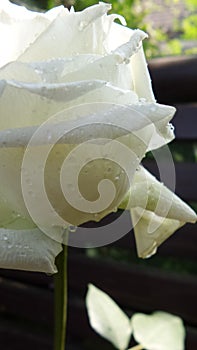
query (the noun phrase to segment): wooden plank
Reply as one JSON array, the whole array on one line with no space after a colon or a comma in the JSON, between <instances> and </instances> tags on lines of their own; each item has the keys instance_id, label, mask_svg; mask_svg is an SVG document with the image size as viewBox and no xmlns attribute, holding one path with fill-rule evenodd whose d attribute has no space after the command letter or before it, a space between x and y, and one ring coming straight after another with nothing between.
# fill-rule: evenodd
<instances>
[{"instance_id":1,"label":"wooden plank","mask_svg":"<svg viewBox=\"0 0 197 350\"><path fill-rule=\"evenodd\" d=\"M36 323L43 324L46 329L50 327L53 319L53 310L50 305L52 305L53 301L53 295L52 291L48 291L44 289L29 286L23 283L10 281L4 278L0 278L0 307L1 313L9 315L19 316L24 320L30 320Z\"/></svg>"},{"instance_id":2,"label":"wooden plank","mask_svg":"<svg viewBox=\"0 0 197 350\"><path fill-rule=\"evenodd\" d=\"M197 141L197 103L192 103L194 104L178 104L174 106L178 109L172 121L172 123L175 127L176 140L182 140Z\"/></svg>"},{"instance_id":3,"label":"wooden plank","mask_svg":"<svg viewBox=\"0 0 197 350\"><path fill-rule=\"evenodd\" d=\"M0 328L0 343L2 349L11 350L33 350L37 349L48 350L53 350L53 345L52 347L53 342L51 334L47 334L39 335L33 330L24 328L19 328L17 324L12 322L6 322L6 324L1 323ZM82 314L76 309L73 313L72 321L76 318L76 323L77 327L70 328L72 335L69 336L70 340L67 346L67 350L86 350L93 349L114 350L114 347L110 343L103 339L98 335L90 328L87 323L85 330L84 327L80 327L82 318L78 317L77 312L80 316ZM190 327L186 327L186 350L196 350L197 346L197 333L196 329ZM5 321L1 320L3 323Z\"/></svg>"},{"instance_id":4,"label":"wooden plank","mask_svg":"<svg viewBox=\"0 0 197 350\"><path fill-rule=\"evenodd\" d=\"M174 273L167 273L158 269L149 267L148 260L146 267L134 265L130 266L126 264L118 262L112 262L94 259L75 257L74 255L70 257L70 285L73 292L84 295L88 283L93 283L110 294L120 303L126 307L140 311L150 311L158 309L162 309L166 311L181 315L187 322L197 324L196 312L194 306L196 304L197 284L197 279L191 276L184 275L180 276Z\"/></svg>"},{"instance_id":5,"label":"wooden plank","mask_svg":"<svg viewBox=\"0 0 197 350\"><path fill-rule=\"evenodd\" d=\"M197 201L197 188L196 184L197 172L197 163L185 163L187 162L175 163L174 161L174 166L176 178L175 180L176 186L175 192L182 198L187 201ZM171 187L171 176L172 176L171 172L173 169L169 164L169 163L161 160L160 164L159 164L161 172L162 177L165 181L165 185ZM155 160L143 159L143 164L147 169L159 179L160 178L159 173L158 167Z\"/></svg>"},{"instance_id":6,"label":"wooden plank","mask_svg":"<svg viewBox=\"0 0 197 350\"><path fill-rule=\"evenodd\" d=\"M171 104L180 102L181 103L187 103L196 101L196 90L195 88L197 80L197 57L195 56L187 57L183 56L181 57L171 57L154 59L150 61L149 66L150 71L152 79L153 87L157 100L161 103L167 103Z\"/></svg>"},{"instance_id":7,"label":"wooden plank","mask_svg":"<svg viewBox=\"0 0 197 350\"><path fill-rule=\"evenodd\" d=\"M53 280L51 276L47 276L45 273L31 272L18 270L4 269L0 269L0 277L4 277L8 280L10 280L14 282L19 282L26 283L30 286L44 288L51 290L53 289Z\"/></svg>"},{"instance_id":8,"label":"wooden plank","mask_svg":"<svg viewBox=\"0 0 197 350\"><path fill-rule=\"evenodd\" d=\"M158 269L150 267L148 260L145 267L134 264L130 266L124 263L93 259L83 256L72 254L69 259L69 282L71 293L71 297L75 295L84 301L84 298L88 283L93 283L105 290L121 304L127 308L136 310L149 312L158 309L162 309L166 311L178 314L188 322L197 326L197 320L195 307L196 303L197 285L197 279L191 276L172 273L167 273ZM25 318L37 321L37 316L39 313L39 320L47 325L51 324L52 316L52 310L48 307L52 302L52 291L46 292L46 290L40 288L30 287L21 283L17 283L0 278L0 303L7 314L19 314Z\"/></svg>"},{"instance_id":9,"label":"wooden plank","mask_svg":"<svg viewBox=\"0 0 197 350\"><path fill-rule=\"evenodd\" d=\"M193 350L197 349L197 329L195 328L190 327L186 327L186 346L185 350Z\"/></svg>"},{"instance_id":10,"label":"wooden plank","mask_svg":"<svg viewBox=\"0 0 197 350\"><path fill-rule=\"evenodd\" d=\"M2 350L33 350L37 349L48 350L53 350L53 335L52 328L50 332L43 331L42 329L37 330L36 324L20 323L20 318L15 320L7 318L0 318L0 342ZM73 337L68 336L66 349L71 350L82 350L81 346L73 339L69 339Z\"/></svg>"},{"instance_id":11,"label":"wooden plank","mask_svg":"<svg viewBox=\"0 0 197 350\"><path fill-rule=\"evenodd\" d=\"M48 317L49 329L52 329L53 319L51 318L52 302L49 302L48 294L52 294L47 290L35 293L35 289L19 286L19 284L14 286L12 283L4 281L3 283L5 292L9 294L15 294L18 296L11 303L8 311L8 300L4 298L4 314L15 315L15 322L17 321L16 316L26 322L32 320L36 322L35 325L31 324L31 331L28 330L28 324L23 324L22 328L18 331L16 326L8 327L8 321L4 322L3 318L1 318L0 327L0 338L1 346L7 344L6 350L11 350L14 341L16 345L14 349L18 350L20 345L20 350L26 349L28 344L29 344L28 348L34 350L30 343L35 347L41 345L43 349L51 349L52 336L43 330L38 332L38 327L43 326L43 320L42 315L44 310L46 310L45 317L45 323ZM88 322L85 307L84 297L80 300L72 298L69 304L69 320L68 329L70 342L72 339L93 340L93 343L99 339L99 344L106 344L91 329ZM197 342L197 333L195 329L187 326L187 350L196 350ZM36 311L34 307L37 302L40 308ZM2 308L2 287L1 290L1 310ZM153 311L152 307L150 304L148 311ZM19 303L20 309L17 308L15 302ZM129 294L129 300L133 296ZM171 297L168 293L165 297ZM146 285L146 294L148 291ZM43 304L45 304L44 309L43 308ZM2 280L1 282L1 288L2 286ZM162 310L166 310L163 307Z\"/></svg>"},{"instance_id":12,"label":"wooden plank","mask_svg":"<svg viewBox=\"0 0 197 350\"><path fill-rule=\"evenodd\" d=\"M46 290L44 294L43 291L35 293L35 289L28 287L25 288L21 285L14 285L8 281L8 284L4 279L4 292L10 294L17 294L17 299L13 300L19 302L19 305L23 299L23 302L20 306L20 310L16 309L16 305L12 302L9 311L6 311L7 305L7 297L4 301L4 309L3 316L0 320L0 343L7 350L12 350L15 343L14 349L19 350L32 349L36 347L44 349L51 349L52 339L52 331L53 322L51 317L52 301L48 302L47 294L50 294L50 300L51 298L51 292ZM86 349L85 344L87 341L96 345L95 348L103 347L109 350L113 348L108 343L97 335L90 327L88 322L84 299L70 298L68 317L69 350ZM197 332L195 328L186 325L187 335L187 350L196 350L197 346ZM73 341L79 340L84 346L76 347L78 346L71 346ZM46 317L44 322L41 316L43 311L43 305L45 303ZM37 312L34 308L36 301L40 307ZM2 287L0 300L1 310L3 301L2 296ZM46 323L50 326L48 332L46 332ZM36 322L34 316L32 318L32 311L36 316ZM132 315L131 310L127 314ZM39 330L40 325L42 325L42 329ZM151 306L149 306L150 311L152 311ZM6 313L9 317L5 318ZM14 315L14 319L10 317ZM35 323L29 322L33 320ZM18 316L18 322L16 317L16 316Z\"/></svg>"},{"instance_id":13,"label":"wooden plank","mask_svg":"<svg viewBox=\"0 0 197 350\"><path fill-rule=\"evenodd\" d=\"M32 350L38 349L47 350L53 350L53 340L50 334L45 333L42 335L35 332L33 324L28 328L24 326L19 326L16 319L15 322L4 319L0 319L0 339L1 349L10 350L27 350L25 349Z\"/></svg>"}]
</instances>

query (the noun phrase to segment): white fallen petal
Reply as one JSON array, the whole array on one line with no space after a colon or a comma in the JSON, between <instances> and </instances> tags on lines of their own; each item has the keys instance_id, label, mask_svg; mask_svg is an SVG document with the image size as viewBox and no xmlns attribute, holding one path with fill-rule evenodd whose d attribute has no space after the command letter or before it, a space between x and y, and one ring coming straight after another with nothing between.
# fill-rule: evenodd
<instances>
[{"instance_id":1,"label":"white fallen petal","mask_svg":"<svg viewBox=\"0 0 197 350\"><path fill-rule=\"evenodd\" d=\"M52 274L57 272L57 269L55 265L55 257L62 251L62 245L52 240L39 230L38 229L26 230L16 230L6 229L0 228L0 264L1 268L11 269L15 269L31 271L43 272Z\"/></svg>"},{"instance_id":2,"label":"white fallen petal","mask_svg":"<svg viewBox=\"0 0 197 350\"><path fill-rule=\"evenodd\" d=\"M151 350L183 350L185 341L185 331L183 323L181 318L165 312L157 311L151 315L147 315L139 313L134 314L131 321L133 328L133 335L136 341L137 342L142 345L144 349Z\"/></svg>"},{"instance_id":3,"label":"white fallen petal","mask_svg":"<svg viewBox=\"0 0 197 350\"><path fill-rule=\"evenodd\" d=\"M88 292L86 298L86 303L90 324L94 330L98 333L103 337L108 340L118 349L125 350L128 346L129 342L132 332L130 321L128 317L120 308L108 295L91 284L89 284Z\"/></svg>"}]
</instances>

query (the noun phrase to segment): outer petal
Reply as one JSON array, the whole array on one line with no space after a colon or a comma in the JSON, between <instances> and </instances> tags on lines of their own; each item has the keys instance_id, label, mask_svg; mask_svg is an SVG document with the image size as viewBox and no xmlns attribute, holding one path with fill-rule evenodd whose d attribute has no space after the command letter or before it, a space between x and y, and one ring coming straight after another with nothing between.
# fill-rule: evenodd
<instances>
[{"instance_id":1,"label":"outer petal","mask_svg":"<svg viewBox=\"0 0 197 350\"><path fill-rule=\"evenodd\" d=\"M42 32L46 30L46 29L54 19L62 13L68 14L68 10L64 9L63 6L52 10L45 14L40 13L27 10L26 8L12 4L8 1L4 0L0 4L0 47L1 53L0 62L0 66L2 66L8 62L15 60L24 52L26 48L36 40Z\"/></svg>"},{"instance_id":2,"label":"outer petal","mask_svg":"<svg viewBox=\"0 0 197 350\"><path fill-rule=\"evenodd\" d=\"M95 55L84 55L86 54L73 57L70 57L62 59L57 59L49 60L44 62L26 63L15 61L6 65L0 69L0 73L1 79L25 82L50 83L64 83L87 80L102 80L110 82L113 85L122 89L133 90L132 78L129 65L124 63L118 54L111 54L107 56Z\"/></svg>"},{"instance_id":3,"label":"outer petal","mask_svg":"<svg viewBox=\"0 0 197 350\"><path fill-rule=\"evenodd\" d=\"M109 55L99 57L95 55L95 56L90 57L91 61L86 60L84 65L78 69L76 69L77 63L74 65L75 69L71 72L67 71L67 65L65 65L65 69L62 74L62 80L67 81L98 79L102 79L106 81L110 82L110 84L119 88L129 90L133 90L133 86L131 73L129 67L129 65L124 63L123 59L121 58L119 54L114 53Z\"/></svg>"},{"instance_id":4,"label":"outer petal","mask_svg":"<svg viewBox=\"0 0 197 350\"><path fill-rule=\"evenodd\" d=\"M133 29L132 35L129 41L118 47L113 52L117 54L124 59L125 62L129 62L129 60L140 48L142 44L142 40L146 38L147 36L148 35L144 32L138 29L134 30Z\"/></svg>"},{"instance_id":5,"label":"outer petal","mask_svg":"<svg viewBox=\"0 0 197 350\"><path fill-rule=\"evenodd\" d=\"M18 230L0 229L0 267L8 269L15 269L33 271L49 273L56 273L57 271L55 264L55 257L61 252L62 248L61 244L54 241L49 238L38 229L28 230L24 230L22 231Z\"/></svg>"},{"instance_id":6,"label":"outer petal","mask_svg":"<svg viewBox=\"0 0 197 350\"><path fill-rule=\"evenodd\" d=\"M136 53L131 56L131 60L130 65L131 73L134 85L134 90L137 94L139 98L144 98L148 102L155 102L154 94L153 93L151 83L150 75L148 70L146 61L142 45L138 49ZM120 25L116 23L113 23L107 40L106 45L109 51L115 50L120 46L130 42L132 48L132 38L135 31L128 28Z\"/></svg>"},{"instance_id":7,"label":"outer petal","mask_svg":"<svg viewBox=\"0 0 197 350\"><path fill-rule=\"evenodd\" d=\"M107 31L106 27L109 27L111 22L106 15L107 11L111 8L111 5L104 3L100 3L90 7L81 12L73 13L68 13L70 15L58 16L50 26L46 29L44 33L40 35L34 43L20 56L19 60L24 62L31 61L45 60L50 58L70 56L85 53L93 53L100 54L104 53L103 43L106 37Z\"/></svg>"},{"instance_id":8,"label":"outer petal","mask_svg":"<svg viewBox=\"0 0 197 350\"><path fill-rule=\"evenodd\" d=\"M131 211L131 215L133 222L138 254L141 257L145 258L155 253L159 245L175 232L178 228L182 226L187 222L196 222L197 217L194 211L176 195L169 190L144 169L141 167L137 172L132 186L130 190L130 201L128 205Z\"/></svg>"},{"instance_id":9,"label":"outer petal","mask_svg":"<svg viewBox=\"0 0 197 350\"><path fill-rule=\"evenodd\" d=\"M134 30L119 24L112 22L110 30L108 33L108 35L105 41L106 51L109 53L117 49L117 48L130 41L131 38Z\"/></svg>"},{"instance_id":10,"label":"outer petal","mask_svg":"<svg viewBox=\"0 0 197 350\"><path fill-rule=\"evenodd\" d=\"M157 248L178 229L186 223L181 221L172 219L164 218L157 215L153 212L148 211L140 208L134 208L130 210L133 223L137 250L138 256L142 258L147 258L153 255L157 252ZM155 227L154 232L149 233L150 223Z\"/></svg>"},{"instance_id":11,"label":"outer petal","mask_svg":"<svg viewBox=\"0 0 197 350\"><path fill-rule=\"evenodd\" d=\"M1 80L0 83L0 97L1 101L0 108L0 129L6 129L20 127L35 125L39 125L45 121L51 116L63 109L69 106L69 102L73 103L74 100L78 100L81 95L85 96L91 91L107 84L103 81L87 81L57 84L39 84L8 81ZM9 103L11 99L12 104Z\"/></svg>"},{"instance_id":12,"label":"outer petal","mask_svg":"<svg viewBox=\"0 0 197 350\"><path fill-rule=\"evenodd\" d=\"M19 215L19 211L14 210L14 207L16 210L16 207L15 202L13 206L13 202L15 201L15 197L11 202L2 196L2 192L0 195L0 227L4 228L15 229L31 229L35 228L35 224L33 222L30 217L28 219L28 213L26 217L22 216Z\"/></svg>"},{"instance_id":13,"label":"outer petal","mask_svg":"<svg viewBox=\"0 0 197 350\"><path fill-rule=\"evenodd\" d=\"M142 102L132 106L133 109L140 113L140 119L148 122L146 124L146 129L152 130L152 136L149 145L148 150L153 150L163 146L173 140L175 136L174 134L174 130L173 126L169 123L173 117L175 112L175 108L167 105L163 105L156 103L150 103ZM143 135L144 129L141 133L141 137L143 140Z\"/></svg>"},{"instance_id":14,"label":"outer petal","mask_svg":"<svg viewBox=\"0 0 197 350\"><path fill-rule=\"evenodd\" d=\"M104 81L94 80L86 81L77 81L69 83L53 84L39 84L8 81L0 81L0 89L1 97L0 113L2 117L0 121L0 129L9 129L11 124L13 128L38 125L46 121L49 117L66 108L82 104L101 102L106 104L107 102L127 105L130 111L130 120L133 124L131 126L132 130L137 130L148 125L153 124L161 135L165 137L166 130L165 126L172 117L175 110L173 107L156 104L139 103L135 92L114 87ZM127 118L122 118L121 122L127 121ZM138 118L133 112L137 112ZM12 99L12 104L9 103ZM99 107L102 109L102 105ZM15 112L13 115L13 109Z\"/></svg>"},{"instance_id":15,"label":"outer petal","mask_svg":"<svg viewBox=\"0 0 197 350\"><path fill-rule=\"evenodd\" d=\"M181 221L186 222L196 222L197 217L194 211L184 202L177 196L161 183L143 167L140 167L135 176L130 192L130 208L136 207L140 207L153 212L157 215L162 217ZM144 202L146 206L144 208Z\"/></svg>"},{"instance_id":16,"label":"outer petal","mask_svg":"<svg viewBox=\"0 0 197 350\"><path fill-rule=\"evenodd\" d=\"M133 78L134 85L134 89L137 94L139 98L144 98L148 102L155 102L154 94L153 93L152 89L150 76L145 58L144 52L142 47L141 47L136 54L131 57L131 70Z\"/></svg>"}]
</instances>

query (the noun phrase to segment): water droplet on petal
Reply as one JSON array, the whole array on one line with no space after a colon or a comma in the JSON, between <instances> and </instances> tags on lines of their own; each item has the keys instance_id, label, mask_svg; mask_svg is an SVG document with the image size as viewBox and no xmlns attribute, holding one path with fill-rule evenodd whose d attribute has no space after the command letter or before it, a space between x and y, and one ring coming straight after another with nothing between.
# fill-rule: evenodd
<instances>
[{"instance_id":1,"label":"water droplet on petal","mask_svg":"<svg viewBox=\"0 0 197 350\"><path fill-rule=\"evenodd\" d=\"M77 226L71 225L70 225L68 229L69 229L69 232L74 233L72 232L76 232L77 228Z\"/></svg>"},{"instance_id":2,"label":"water droplet on petal","mask_svg":"<svg viewBox=\"0 0 197 350\"><path fill-rule=\"evenodd\" d=\"M84 28L85 30L85 28L88 24L88 22L84 21L80 21L79 25L79 29L81 32Z\"/></svg>"}]
</instances>

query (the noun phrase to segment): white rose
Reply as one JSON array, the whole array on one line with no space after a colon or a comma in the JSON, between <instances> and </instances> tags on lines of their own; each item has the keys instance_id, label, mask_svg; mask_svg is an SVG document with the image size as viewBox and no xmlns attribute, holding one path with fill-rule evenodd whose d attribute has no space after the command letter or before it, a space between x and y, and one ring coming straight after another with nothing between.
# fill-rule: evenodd
<instances>
[{"instance_id":1,"label":"white rose","mask_svg":"<svg viewBox=\"0 0 197 350\"><path fill-rule=\"evenodd\" d=\"M66 225L77 225L92 220L98 221L103 217L117 208L124 199L130 188L131 198L129 205L136 226L138 253L143 257L153 253L156 247L179 227L188 221L196 221L196 214L177 197L165 188L160 192L162 185L142 168L136 172L142 159L147 151L161 146L172 140L174 135L169 123L175 111L173 107L157 104L154 98L142 46L142 41L147 35L139 30L132 30L114 23L114 19L118 17L125 24L122 17L107 14L110 4L100 3L78 13L70 12L62 6L53 9L43 14L29 11L4 0L0 4L0 117L0 179L1 183L0 196L0 267L56 273L54 260L62 248L62 235ZM152 235L146 234L150 219L158 225ZM160 196L163 205L169 207L167 212L155 207ZM144 191L144 186L148 188L148 192ZM80 173L80 165L84 167ZM151 212L156 214L150 218ZM107 178L108 182L101 182Z\"/></svg>"}]
</instances>

